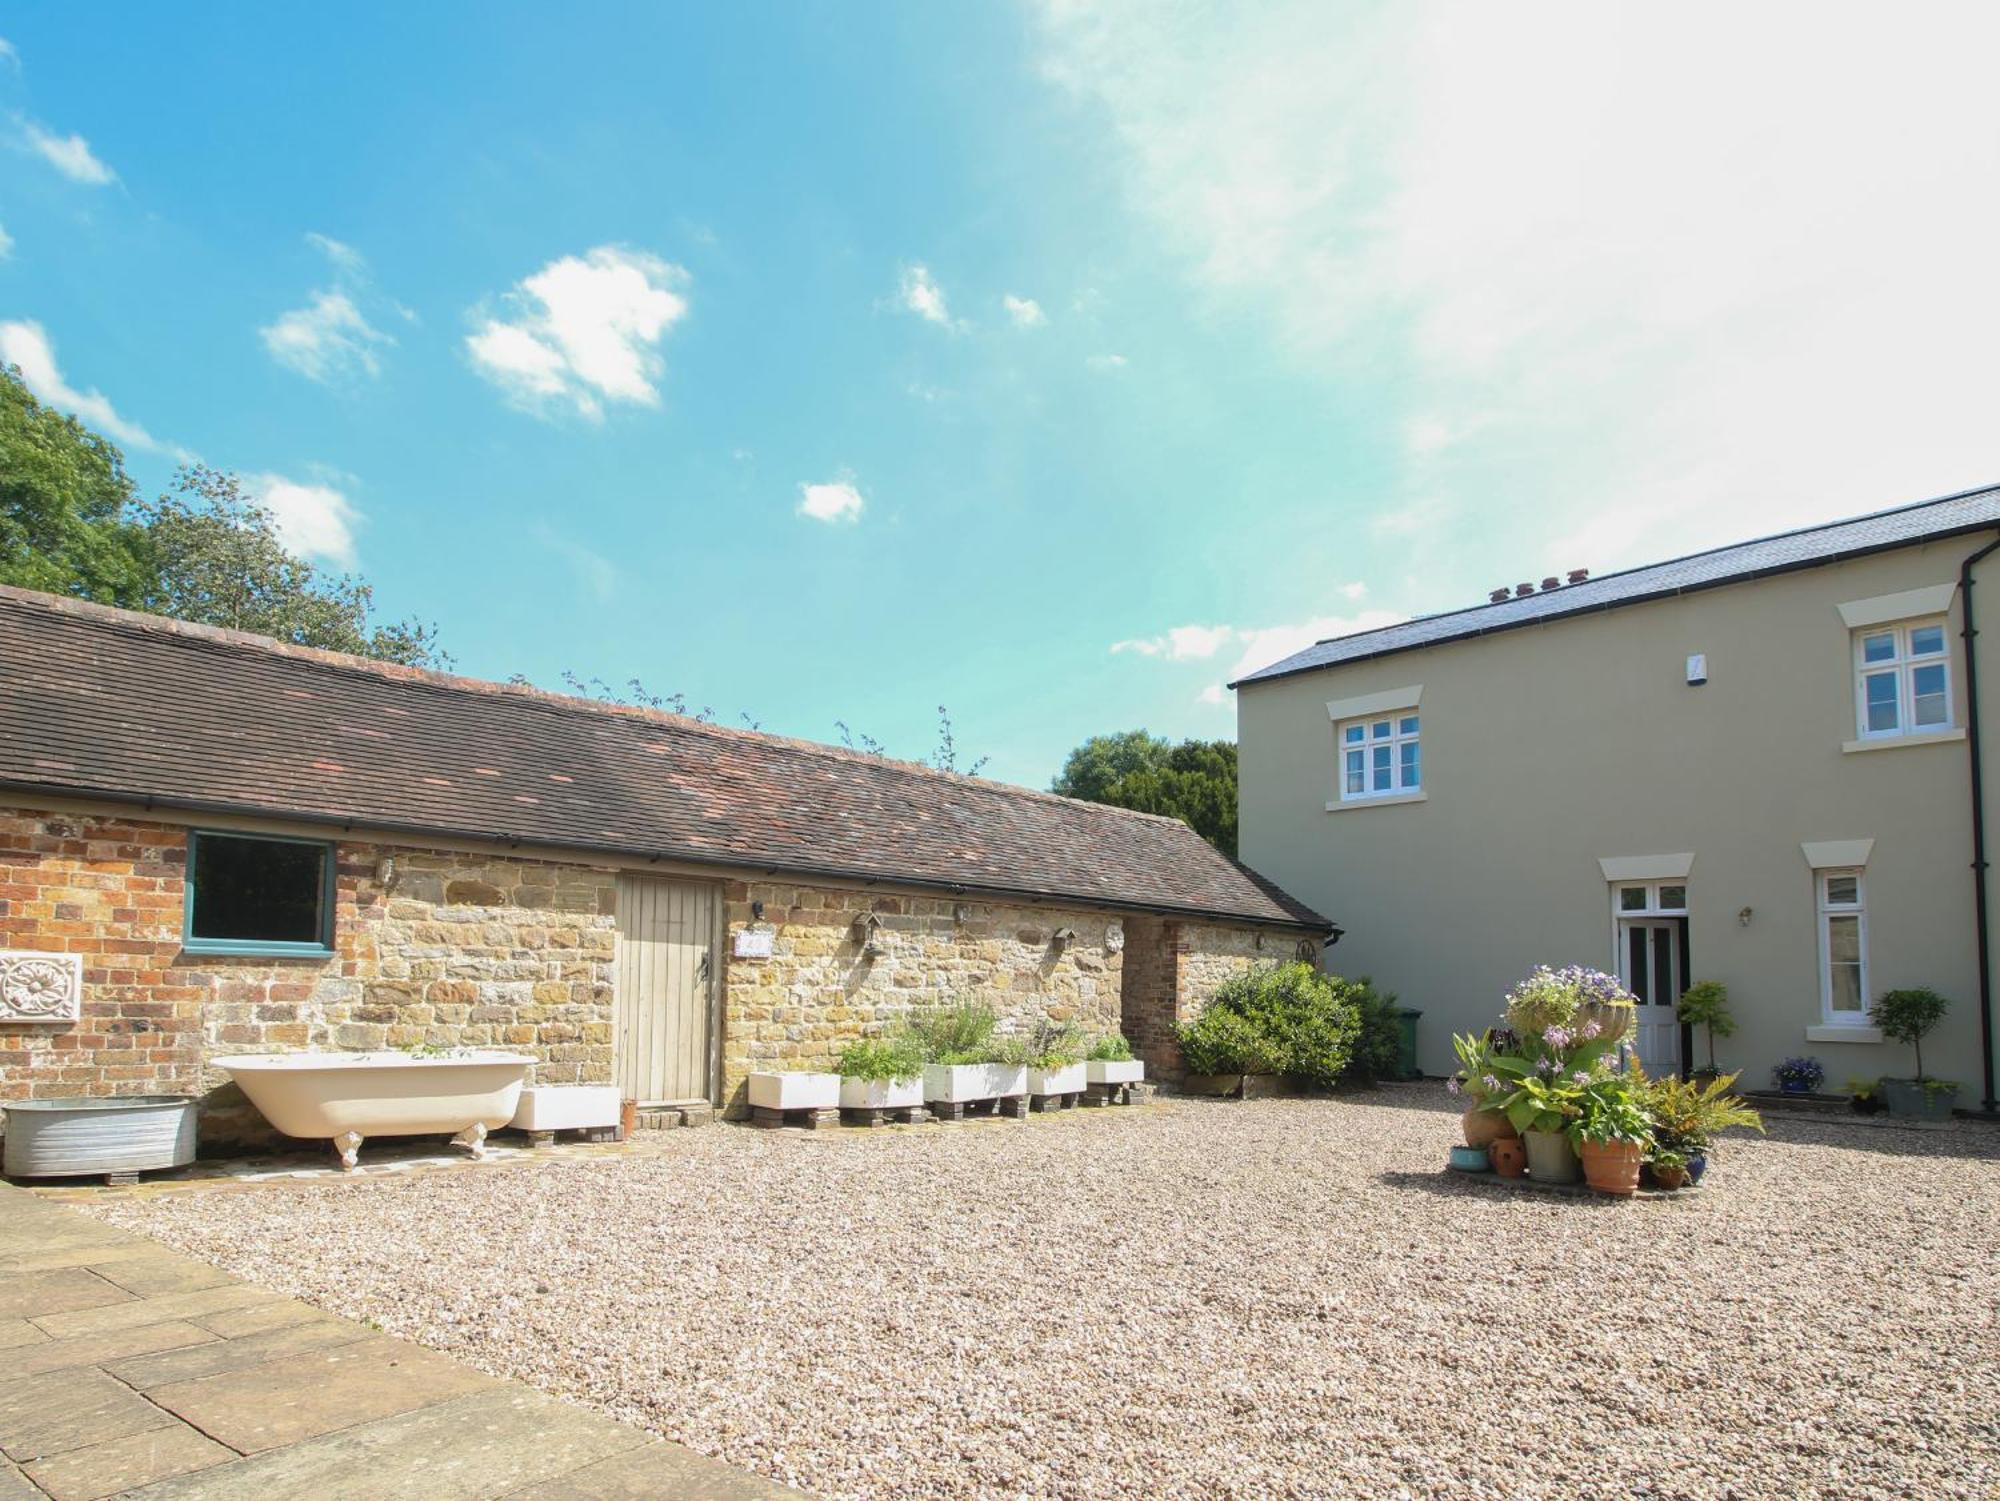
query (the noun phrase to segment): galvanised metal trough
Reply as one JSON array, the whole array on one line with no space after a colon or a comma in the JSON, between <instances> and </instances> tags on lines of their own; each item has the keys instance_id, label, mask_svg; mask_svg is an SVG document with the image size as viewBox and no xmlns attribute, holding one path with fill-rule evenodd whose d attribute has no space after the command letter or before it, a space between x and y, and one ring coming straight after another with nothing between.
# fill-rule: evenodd
<instances>
[{"instance_id":1,"label":"galvanised metal trough","mask_svg":"<svg viewBox=\"0 0 2000 1501\"><path fill-rule=\"evenodd\" d=\"M94 1176L129 1178L141 1172L182 1166L195 1160L197 1131L195 1099L180 1095L147 1095L122 1097L42 1099L6 1102L4 1153L0 1155L0 1172L11 1178Z\"/></svg>"}]
</instances>

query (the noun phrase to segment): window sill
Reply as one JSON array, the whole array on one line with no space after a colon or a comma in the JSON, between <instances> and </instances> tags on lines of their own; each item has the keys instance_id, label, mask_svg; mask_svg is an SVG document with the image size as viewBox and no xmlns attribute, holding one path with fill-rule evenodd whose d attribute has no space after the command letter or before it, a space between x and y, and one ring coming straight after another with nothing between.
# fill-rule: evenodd
<instances>
[{"instance_id":1,"label":"window sill","mask_svg":"<svg viewBox=\"0 0 2000 1501\"><path fill-rule=\"evenodd\" d=\"M1818 1043L1879 1044L1885 1040L1879 1028L1872 1026L1845 1024L1807 1026L1805 1036L1807 1041Z\"/></svg>"},{"instance_id":2,"label":"window sill","mask_svg":"<svg viewBox=\"0 0 2000 1501\"><path fill-rule=\"evenodd\" d=\"M1950 743L1966 740L1966 731L1962 728L1894 736L1886 736L1845 742L1842 747L1843 753L1849 754L1918 746Z\"/></svg>"},{"instance_id":3,"label":"window sill","mask_svg":"<svg viewBox=\"0 0 2000 1501\"><path fill-rule=\"evenodd\" d=\"M250 959L328 959L337 957L337 951L327 945L303 944L203 941L188 941L183 943L182 954L197 958L232 957Z\"/></svg>"},{"instance_id":4,"label":"window sill","mask_svg":"<svg viewBox=\"0 0 2000 1501\"><path fill-rule=\"evenodd\" d=\"M1325 808L1328 813L1345 812L1371 808L1419 803L1427 800L1427 792L1418 792L1326 802Z\"/></svg>"}]
</instances>

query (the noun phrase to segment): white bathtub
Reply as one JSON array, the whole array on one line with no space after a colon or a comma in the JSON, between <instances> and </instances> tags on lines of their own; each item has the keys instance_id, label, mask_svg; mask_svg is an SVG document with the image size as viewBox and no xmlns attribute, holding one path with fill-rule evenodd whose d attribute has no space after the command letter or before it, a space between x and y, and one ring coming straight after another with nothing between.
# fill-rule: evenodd
<instances>
[{"instance_id":1,"label":"white bathtub","mask_svg":"<svg viewBox=\"0 0 2000 1501\"><path fill-rule=\"evenodd\" d=\"M287 1136L332 1141L349 1171L355 1168L361 1141L370 1136L452 1133L477 1156L482 1156L485 1133L510 1123L532 1058L503 1052L470 1050L429 1057L398 1053L302 1053L217 1056L211 1062L228 1073L271 1124Z\"/></svg>"}]
</instances>

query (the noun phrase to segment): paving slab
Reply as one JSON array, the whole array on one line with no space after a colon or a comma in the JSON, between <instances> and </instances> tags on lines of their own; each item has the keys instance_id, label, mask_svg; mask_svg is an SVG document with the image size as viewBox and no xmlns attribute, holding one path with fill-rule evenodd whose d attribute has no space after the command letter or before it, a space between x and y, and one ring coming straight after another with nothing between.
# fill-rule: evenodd
<instances>
[{"instance_id":1,"label":"paving slab","mask_svg":"<svg viewBox=\"0 0 2000 1501\"><path fill-rule=\"evenodd\" d=\"M23 1346L9 1353L3 1366L7 1377L39 1375L66 1369L101 1366L110 1361L193 1345L215 1342L217 1337L189 1323L170 1321L100 1334Z\"/></svg>"},{"instance_id":2,"label":"paving slab","mask_svg":"<svg viewBox=\"0 0 2000 1501\"><path fill-rule=\"evenodd\" d=\"M107 1372L140 1392L261 1364L283 1357L352 1343L372 1337L367 1327L334 1316L322 1315L316 1319L234 1339L214 1338L184 1347L112 1362L103 1366Z\"/></svg>"},{"instance_id":3,"label":"paving slab","mask_svg":"<svg viewBox=\"0 0 2000 1501\"><path fill-rule=\"evenodd\" d=\"M34 1319L53 1314L133 1301L133 1293L112 1285L87 1268L75 1267L0 1277L0 1317Z\"/></svg>"},{"instance_id":4,"label":"paving slab","mask_svg":"<svg viewBox=\"0 0 2000 1501\"><path fill-rule=\"evenodd\" d=\"M481 1501L511 1493L542 1494L565 1473L647 1442L645 1433L551 1397L509 1384L398 1416L377 1420L194 1475L144 1487L131 1493L129 1501L268 1501L276 1497L338 1497L342 1501ZM651 1493L656 1497L677 1499L687 1493L670 1487Z\"/></svg>"},{"instance_id":5,"label":"paving slab","mask_svg":"<svg viewBox=\"0 0 2000 1501\"><path fill-rule=\"evenodd\" d=\"M11 1318L0 1320L0 1351L47 1340L49 1336L24 1319Z\"/></svg>"},{"instance_id":6,"label":"paving slab","mask_svg":"<svg viewBox=\"0 0 2000 1501\"><path fill-rule=\"evenodd\" d=\"M76 1449L28 1465L25 1472L34 1484L56 1501L96 1501L160 1479L200 1471L239 1457L234 1452L179 1423Z\"/></svg>"},{"instance_id":7,"label":"paving slab","mask_svg":"<svg viewBox=\"0 0 2000 1501\"><path fill-rule=\"evenodd\" d=\"M324 1311L299 1300L287 1298L278 1301L198 1316L190 1321L225 1338L237 1338L328 1317Z\"/></svg>"},{"instance_id":8,"label":"paving slab","mask_svg":"<svg viewBox=\"0 0 2000 1501\"><path fill-rule=\"evenodd\" d=\"M80 1370L53 1380L35 1376L0 1383L0 1452L22 1465L51 1455L173 1424L173 1418L115 1379L94 1370Z\"/></svg>"},{"instance_id":9,"label":"paving slab","mask_svg":"<svg viewBox=\"0 0 2000 1501\"><path fill-rule=\"evenodd\" d=\"M163 1252L152 1256L132 1257L90 1265L90 1273L132 1294L148 1298L235 1284L236 1280L218 1267L186 1256Z\"/></svg>"},{"instance_id":10,"label":"paving slab","mask_svg":"<svg viewBox=\"0 0 2000 1501\"><path fill-rule=\"evenodd\" d=\"M0 1501L47 1501L46 1493L29 1481L18 1467L6 1460L0 1458Z\"/></svg>"},{"instance_id":11,"label":"paving slab","mask_svg":"<svg viewBox=\"0 0 2000 1501\"><path fill-rule=\"evenodd\" d=\"M298 1443L325 1433L443 1402L466 1393L500 1386L497 1381L445 1357L386 1336L372 1335L359 1342L280 1358L253 1366L153 1388L148 1398L213 1437L246 1454Z\"/></svg>"},{"instance_id":12,"label":"paving slab","mask_svg":"<svg viewBox=\"0 0 2000 1501\"><path fill-rule=\"evenodd\" d=\"M116 1242L103 1242L93 1239L86 1239L69 1244L43 1243L36 1249L0 1257L0 1276L74 1266L101 1266L125 1259L154 1257L162 1254L162 1248L154 1243L133 1236Z\"/></svg>"},{"instance_id":13,"label":"paving slab","mask_svg":"<svg viewBox=\"0 0 2000 1501\"><path fill-rule=\"evenodd\" d=\"M190 1292L128 1301L32 1319L45 1332L59 1338L112 1332L148 1323L185 1320L199 1316L283 1300L282 1294L241 1283Z\"/></svg>"},{"instance_id":14,"label":"paving slab","mask_svg":"<svg viewBox=\"0 0 2000 1501\"><path fill-rule=\"evenodd\" d=\"M509 1492L505 1501L653 1501L670 1496L675 1501L773 1501L778 1498L799 1496L799 1492L699 1454L669 1440L655 1439L650 1443L573 1471L560 1479Z\"/></svg>"}]
</instances>

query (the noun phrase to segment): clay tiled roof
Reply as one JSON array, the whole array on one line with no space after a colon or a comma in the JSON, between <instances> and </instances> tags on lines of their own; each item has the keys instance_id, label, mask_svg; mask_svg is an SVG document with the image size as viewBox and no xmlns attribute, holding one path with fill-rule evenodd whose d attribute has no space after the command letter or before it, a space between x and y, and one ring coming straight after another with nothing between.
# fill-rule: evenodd
<instances>
[{"instance_id":1,"label":"clay tiled roof","mask_svg":"<svg viewBox=\"0 0 2000 1501\"><path fill-rule=\"evenodd\" d=\"M1457 611L1428 616L1365 632L1324 640L1237 680L1238 686L1575 616L1579 616L1993 528L2000 525L2000 487L1987 487L1846 520L1798 530Z\"/></svg>"},{"instance_id":2,"label":"clay tiled roof","mask_svg":"<svg viewBox=\"0 0 2000 1501\"><path fill-rule=\"evenodd\" d=\"M1220 854L1181 823L806 742L380 663L15 589L0 589L0 786L201 811L229 810L368 828L641 855L802 876L872 879L1289 925L1326 926L1324 919Z\"/></svg>"}]
</instances>

